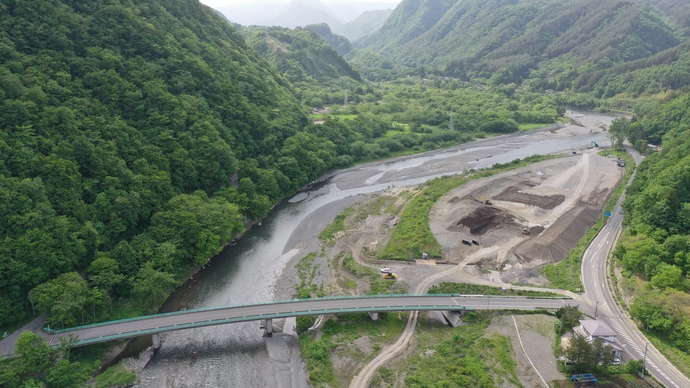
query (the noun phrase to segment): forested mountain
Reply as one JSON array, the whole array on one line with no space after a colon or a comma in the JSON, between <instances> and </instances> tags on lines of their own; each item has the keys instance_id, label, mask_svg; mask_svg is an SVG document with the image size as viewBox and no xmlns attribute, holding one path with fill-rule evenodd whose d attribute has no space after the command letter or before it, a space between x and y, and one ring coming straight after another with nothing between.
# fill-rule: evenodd
<instances>
[{"instance_id":1,"label":"forested mountain","mask_svg":"<svg viewBox=\"0 0 690 388\"><path fill-rule=\"evenodd\" d=\"M277 200L299 188L331 165L334 156L312 136L299 133L307 122L287 80L256 56L232 26L195 0L164 1L158 0L124 1L48 0L26 1L4 0L0 2L0 233L0 324L24 318L30 311L29 298L41 311L50 312L55 325L71 325L110 314L107 301L118 294L137 295L149 305L158 302L175 283L172 276L182 276L187 268L201 264L244 229L245 221L263 216ZM86 274L86 279L64 276L72 270ZM97 314L82 314L87 305Z\"/></svg>"},{"instance_id":2,"label":"forested mountain","mask_svg":"<svg viewBox=\"0 0 690 388\"><path fill-rule=\"evenodd\" d=\"M293 30L281 27L242 27L240 30L247 42L259 55L270 63L294 85L294 95L306 105L316 107L337 102L342 102L344 97L344 90L361 90L363 85L362 78L335 49L312 29L316 30L326 35L344 40L346 45L351 47L347 39L331 34L327 25L312 25L309 29L297 28ZM327 93L323 90L331 90L332 93Z\"/></svg>"},{"instance_id":3,"label":"forested mountain","mask_svg":"<svg viewBox=\"0 0 690 388\"><path fill-rule=\"evenodd\" d=\"M529 85L538 88L566 89L574 85L590 91L601 85L588 78L594 72L598 81L606 70L652 57L658 53L667 59L656 59L668 63L674 49L685 40L681 28L684 18L677 16L678 24L667 23L670 16L664 14L661 7L672 13L678 2L660 1L653 7L645 6L643 1L619 0L604 2L592 0L581 0L566 2L551 0L404 0L379 30L356 43L357 48L370 50L389 59L403 74L421 69L463 79L486 78L495 83L521 82L531 78ZM366 74L367 62L356 55L352 61ZM615 74L627 73L629 68L618 68ZM643 66L649 62L637 62L634 66Z\"/></svg>"},{"instance_id":4,"label":"forested mountain","mask_svg":"<svg viewBox=\"0 0 690 388\"><path fill-rule=\"evenodd\" d=\"M351 52L354 48L352 44L346 37L338 35L333 33L328 25L323 23L321 24L306 25L305 28L314 32L320 36L334 48L342 55L345 55Z\"/></svg>"}]
</instances>

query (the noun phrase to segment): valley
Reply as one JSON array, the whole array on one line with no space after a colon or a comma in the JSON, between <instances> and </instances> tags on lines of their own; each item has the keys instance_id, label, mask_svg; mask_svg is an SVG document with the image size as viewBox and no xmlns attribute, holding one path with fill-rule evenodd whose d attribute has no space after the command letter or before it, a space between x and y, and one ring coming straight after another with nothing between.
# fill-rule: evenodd
<instances>
[{"instance_id":1,"label":"valley","mask_svg":"<svg viewBox=\"0 0 690 388\"><path fill-rule=\"evenodd\" d=\"M607 384L684 385L690 372L690 190L688 131L690 104L690 12L676 0L555 1L403 0L392 3L307 0L270 0L235 6L194 0L164 1L0 0L0 327L2 352L19 356L0 360L0 386L14 387L329 386L564 386L557 378L591 371ZM564 307L553 317L472 311L462 317L463 325L449 329L439 314L385 313L375 323L356 314L286 320L279 335L268 340L253 322L164 334L162 347L154 353L146 336L111 347L101 345L72 349L70 341L52 346L21 326L63 328L187 309L329 295L397 294L410 292L528 295L550 292L584 301L581 313ZM600 318L617 331L616 362L573 329L584 316ZM573 348L558 346L561 333L572 337Z\"/></svg>"}]
</instances>

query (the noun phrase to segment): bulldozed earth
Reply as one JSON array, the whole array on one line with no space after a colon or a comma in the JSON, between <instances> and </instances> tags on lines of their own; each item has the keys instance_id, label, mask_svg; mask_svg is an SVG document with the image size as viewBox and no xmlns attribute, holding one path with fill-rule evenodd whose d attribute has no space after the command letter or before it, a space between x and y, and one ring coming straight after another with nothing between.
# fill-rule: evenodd
<instances>
[{"instance_id":1,"label":"bulldozed earth","mask_svg":"<svg viewBox=\"0 0 690 388\"><path fill-rule=\"evenodd\" d=\"M430 228L443 248L444 259L450 262L475 265L480 272L499 271L502 282L541 285L546 281L539 277L535 269L545 264L560 261L602 214L603 207L623 175L623 170L616 165L616 159L598 155L595 148L570 156L538 163L527 167L472 181L449 192L436 203L430 214ZM476 242L468 245L467 241Z\"/></svg>"},{"instance_id":2,"label":"bulldozed earth","mask_svg":"<svg viewBox=\"0 0 690 388\"><path fill-rule=\"evenodd\" d=\"M602 208L624 175L624 170L616 165L616 158L599 155L597 148L582 150L573 155L541 162L488 177L472 180L450 191L438 200L429 214L429 228L443 248L441 261L418 259L415 263L374 260L376 253L385 247L406 203L421 192L422 187L393 188L369 197L355 204L351 213L345 220L345 231L340 233L333 243L324 249L324 264L331 268L330 274L323 273L318 281L326 284L329 295L364 294L371 292L369 282L342 270L342 258L351 255L356 262L376 268L389 266L399 277L397 286L411 292L424 280L447 269L449 265L436 265L437 261L460 267L453 274L439 278L434 282L449 281L511 287L509 283L542 287L548 281L540 275L539 267L562 260L603 213Z\"/></svg>"}]
</instances>

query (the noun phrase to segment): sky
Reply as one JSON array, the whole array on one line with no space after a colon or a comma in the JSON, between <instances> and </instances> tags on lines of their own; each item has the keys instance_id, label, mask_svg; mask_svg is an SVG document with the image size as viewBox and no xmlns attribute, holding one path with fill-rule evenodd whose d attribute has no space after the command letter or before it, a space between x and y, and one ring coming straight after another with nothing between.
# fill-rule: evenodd
<instances>
[{"instance_id":1,"label":"sky","mask_svg":"<svg viewBox=\"0 0 690 388\"><path fill-rule=\"evenodd\" d=\"M240 0L200 0L200 2L204 4L213 8L217 8L226 5L235 5L245 3L287 3L291 0L268 0L264 1ZM382 2L394 4L397 4L401 2L401 0L349 0L350 2L369 3L378 3ZM321 0L322 2L327 3L342 3L348 1L342 0Z\"/></svg>"}]
</instances>

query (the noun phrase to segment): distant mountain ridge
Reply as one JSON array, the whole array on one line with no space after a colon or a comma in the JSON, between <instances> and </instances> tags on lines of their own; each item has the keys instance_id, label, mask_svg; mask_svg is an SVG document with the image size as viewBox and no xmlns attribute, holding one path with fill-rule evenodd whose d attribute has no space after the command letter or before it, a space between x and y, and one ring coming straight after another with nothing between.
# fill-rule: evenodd
<instances>
[{"instance_id":1,"label":"distant mountain ridge","mask_svg":"<svg viewBox=\"0 0 690 388\"><path fill-rule=\"evenodd\" d=\"M353 42L372 33L382 27L389 16L393 13L393 9L386 9L384 10L379 10L367 11L363 13L356 19L342 25L335 30L335 32L347 38Z\"/></svg>"},{"instance_id":2,"label":"distant mountain ridge","mask_svg":"<svg viewBox=\"0 0 690 388\"><path fill-rule=\"evenodd\" d=\"M262 25L271 26L278 26L290 28L303 27L310 24L325 23L331 26L340 26L343 22L331 13L333 12L319 0L295 0L282 7L278 15L261 23Z\"/></svg>"},{"instance_id":3,"label":"distant mountain ridge","mask_svg":"<svg viewBox=\"0 0 690 388\"><path fill-rule=\"evenodd\" d=\"M369 25L363 25L365 33L356 33L348 24L353 22L364 14L374 11L380 11L392 12L396 4L387 2L353 2L343 1L339 2L314 0L294 0L286 4L279 3L275 0L267 0L225 5L218 7L218 11L225 15L232 22L247 26L255 25L268 26L280 26L290 28L312 24L327 23L331 29L354 40L373 31ZM377 12L366 17L378 28L383 22L378 20Z\"/></svg>"},{"instance_id":4,"label":"distant mountain ridge","mask_svg":"<svg viewBox=\"0 0 690 388\"><path fill-rule=\"evenodd\" d=\"M483 77L500 83L521 82L533 76L533 71L541 69L544 81L561 75L562 82L553 86L562 88L570 87L574 79L585 74L644 59L674 48L686 40L685 31L689 12L672 0L618 0L610 1L580 0L565 2L553 0L404 0L394 11L380 29L355 43L356 47L381 56L394 63L396 68L404 74L424 68L445 75L462 78ZM354 63L366 62L358 59L356 53ZM359 68L364 74L368 70Z\"/></svg>"}]
</instances>

